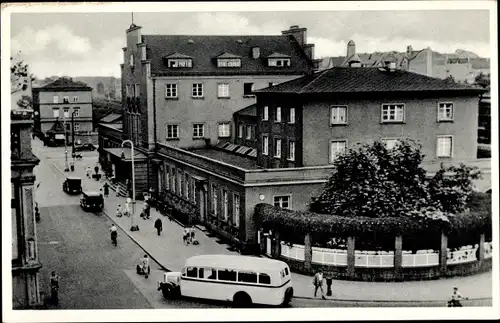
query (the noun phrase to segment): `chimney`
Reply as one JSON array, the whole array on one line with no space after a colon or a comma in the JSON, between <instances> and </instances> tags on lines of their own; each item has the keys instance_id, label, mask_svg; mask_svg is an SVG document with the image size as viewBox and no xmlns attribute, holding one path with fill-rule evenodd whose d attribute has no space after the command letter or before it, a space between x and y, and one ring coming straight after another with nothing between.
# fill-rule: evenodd
<instances>
[{"instance_id":1,"label":"chimney","mask_svg":"<svg viewBox=\"0 0 500 323\"><path fill-rule=\"evenodd\" d=\"M252 47L252 58L254 59L258 59L260 56L260 48L258 47Z\"/></svg>"},{"instance_id":2,"label":"chimney","mask_svg":"<svg viewBox=\"0 0 500 323\"><path fill-rule=\"evenodd\" d=\"M304 46L307 42L307 28L301 28L297 25L292 25L289 29L289 30L282 31L282 35L292 35L301 46Z\"/></svg>"},{"instance_id":3,"label":"chimney","mask_svg":"<svg viewBox=\"0 0 500 323\"><path fill-rule=\"evenodd\" d=\"M413 49L411 45L409 45L408 44L406 53L409 58L413 53Z\"/></svg>"},{"instance_id":4,"label":"chimney","mask_svg":"<svg viewBox=\"0 0 500 323\"><path fill-rule=\"evenodd\" d=\"M346 58L349 58L356 54L356 50L355 43L353 40L350 40L347 45L347 49Z\"/></svg>"},{"instance_id":5,"label":"chimney","mask_svg":"<svg viewBox=\"0 0 500 323\"><path fill-rule=\"evenodd\" d=\"M314 58L314 51L315 45L313 44L305 44L303 47L305 53L308 57L309 59L313 60Z\"/></svg>"}]
</instances>

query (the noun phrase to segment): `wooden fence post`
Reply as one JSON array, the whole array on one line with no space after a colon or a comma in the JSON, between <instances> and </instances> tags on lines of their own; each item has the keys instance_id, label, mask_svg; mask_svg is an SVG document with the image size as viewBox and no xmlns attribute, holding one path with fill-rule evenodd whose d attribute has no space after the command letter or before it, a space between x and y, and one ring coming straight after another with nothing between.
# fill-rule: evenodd
<instances>
[{"instance_id":1,"label":"wooden fence post","mask_svg":"<svg viewBox=\"0 0 500 323\"><path fill-rule=\"evenodd\" d=\"M399 235L395 237L394 259L394 272L396 281L403 281L404 275L403 276L402 260L403 242L402 237L403 236Z\"/></svg>"}]
</instances>

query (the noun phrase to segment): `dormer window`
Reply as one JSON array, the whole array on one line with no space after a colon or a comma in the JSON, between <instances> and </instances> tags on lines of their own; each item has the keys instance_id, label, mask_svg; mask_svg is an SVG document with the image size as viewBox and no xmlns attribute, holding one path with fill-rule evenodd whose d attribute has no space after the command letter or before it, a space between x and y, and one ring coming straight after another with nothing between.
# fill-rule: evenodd
<instances>
[{"instance_id":1,"label":"dormer window","mask_svg":"<svg viewBox=\"0 0 500 323\"><path fill-rule=\"evenodd\" d=\"M241 67L241 57L227 52L225 52L218 56L217 57L217 67Z\"/></svg>"},{"instance_id":2,"label":"dormer window","mask_svg":"<svg viewBox=\"0 0 500 323\"><path fill-rule=\"evenodd\" d=\"M289 67L290 65L290 59L269 59L268 62L268 66L273 67Z\"/></svg>"},{"instance_id":3,"label":"dormer window","mask_svg":"<svg viewBox=\"0 0 500 323\"><path fill-rule=\"evenodd\" d=\"M164 57L164 59L169 69L170 68L191 68L192 66L192 58L189 56L181 54L176 52L166 57Z\"/></svg>"},{"instance_id":4,"label":"dormer window","mask_svg":"<svg viewBox=\"0 0 500 323\"><path fill-rule=\"evenodd\" d=\"M190 59L168 59L168 67L173 68L181 68L192 67L192 60Z\"/></svg>"},{"instance_id":5,"label":"dormer window","mask_svg":"<svg viewBox=\"0 0 500 323\"><path fill-rule=\"evenodd\" d=\"M218 67L241 67L241 60L239 59L218 59L217 61Z\"/></svg>"}]
</instances>

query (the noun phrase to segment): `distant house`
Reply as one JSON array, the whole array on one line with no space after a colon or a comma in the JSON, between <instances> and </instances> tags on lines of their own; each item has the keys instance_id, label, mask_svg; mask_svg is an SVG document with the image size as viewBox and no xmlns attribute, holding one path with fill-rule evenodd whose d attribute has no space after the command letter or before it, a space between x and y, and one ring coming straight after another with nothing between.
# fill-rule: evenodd
<instances>
[{"instance_id":1,"label":"distant house","mask_svg":"<svg viewBox=\"0 0 500 323\"><path fill-rule=\"evenodd\" d=\"M35 115L34 127L35 131L39 136L44 137L49 129L53 128L54 124L58 121L63 123L70 134L73 132L72 125L73 123L75 134L91 132L93 130L92 119L92 88L88 87L85 83L76 82L69 78L59 78L53 82L41 87L33 88L33 100Z\"/></svg>"},{"instance_id":2,"label":"distant house","mask_svg":"<svg viewBox=\"0 0 500 323\"><path fill-rule=\"evenodd\" d=\"M428 47L420 50L414 50L411 46L407 46L406 52L399 52L395 51L387 52L363 53L356 53L355 44L352 40L348 42L346 56L338 57L328 57L321 60L319 67L320 70L336 67L347 67L352 61L359 62L362 67L382 67L388 62L394 62L398 68L412 72L433 77L444 79L451 76L457 81L470 83L474 82L475 77L481 73L486 74L490 74L490 60L487 58L481 58L476 55L458 50L454 53L448 54L437 53Z\"/></svg>"}]
</instances>

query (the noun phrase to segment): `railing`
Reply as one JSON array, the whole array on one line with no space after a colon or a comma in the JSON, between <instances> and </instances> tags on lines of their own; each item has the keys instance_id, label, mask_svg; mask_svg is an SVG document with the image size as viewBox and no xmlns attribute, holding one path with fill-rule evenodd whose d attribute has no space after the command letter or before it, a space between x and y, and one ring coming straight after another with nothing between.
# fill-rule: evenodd
<instances>
[{"instance_id":1,"label":"railing","mask_svg":"<svg viewBox=\"0 0 500 323\"><path fill-rule=\"evenodd\" d=\"M411 251L403 251L402 260L402 267L411 267L409 268L418 267L430 267L439 265L439 253L435 251L431 250L420 250L415 254L411 253Z\"/></svg>"},{"instance_id":2,"label":"railing","mask_svg":"<svg viewBox=\"0 0 500 323\"><path fill-rule=\"evenodd\" d=\"M329 265L342 266L347 266L347 250L343 249L333 249L316 247L312 247L312 261L313 263Z\"/></svg>"},{"instance_id":3,"label":"railing","mask_svg":"<svg viewBox=\"0 0 500 323\"><path fill-rule=\"evenodd\" d=\"M476 246L465 246L463 247L459 250L454 251L448 250L447 257L447 265L459 264L476 261L478 259L477 258L476 254L478 249L478 245L474 245Z\"/></svg>"},{"instance_id":4,"label":"railing","mask_svg":"<svg viewBox=\"0 0 500 323\"><path fill-rule=\"evenodd\" d=\"M394 252L387 252L365 251L355 251L355 267L375 267L377 268L394 267Z\"/></svg>"},{"instance_id":5,"label":"railing","mask_svg":"<svg viewBox=\"0 0 500 323\"><path fill-rule=\"evenodd\" d=\"M287 244L283 242L281 242L281 256L293 259L304 261L305 259L304 255L304 251L305 249L303 245L294 245L291 247Z\"/></svg>"}]
</instances>

